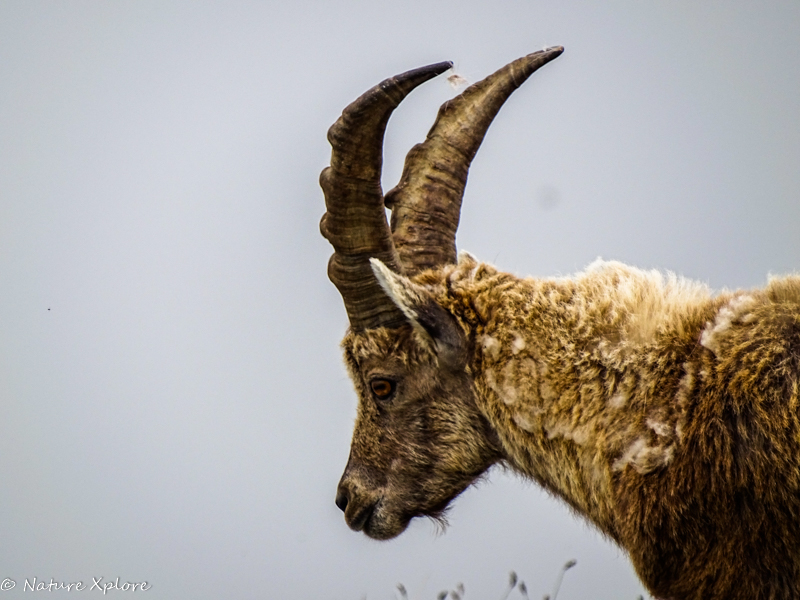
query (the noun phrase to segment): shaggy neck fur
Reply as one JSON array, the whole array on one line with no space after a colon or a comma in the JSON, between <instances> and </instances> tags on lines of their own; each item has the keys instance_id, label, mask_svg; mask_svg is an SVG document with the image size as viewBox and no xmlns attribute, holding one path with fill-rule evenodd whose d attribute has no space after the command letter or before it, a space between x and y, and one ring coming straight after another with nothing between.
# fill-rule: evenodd
<instances>
[{"instance_id":1,"label":"shaggy neck fur","mask_svg":"<svg viewBox=\"0 0 800 600\"><path fill-rule=\"evenodd\" d=\"M451 310L471 331L474 352L471 364L484 413L499 434L508 463L559 496L598 525L614 539L619 537L614 520L612 479L629 468L642 475L670 463L685 426L687 402L693 379L692 353L703 354L698 345L699 334L726 297L712 301L707 287L652 272L644 272L615 263L597 263L575 278L555 280L518 279L484 264L463 264L448 275Z\"/></svg>"},{"instance_id":2,"label":"shaggy neck fur","mask_svg":"<svg viewBox=\"0 0 800 600\"><path fill-rule=\"evenodd\" d=\"M505 462L563 499L629 552L636 568L651 590L665 598L788 598L800 595L800 418L798 394L800 355L800 277L773 279L765 290L712 296L706 286L672 276L599 261L571 279L520 279L463 256L459 264L415 278L433 292L437 302L453 314L467 335L472 349L468 368L477 387L478 407L499 437ZM724 572L733 555L742 556L734 572ZM763 587L764 572L775 573L770 590Z\"/></svg>"}]
</instances>

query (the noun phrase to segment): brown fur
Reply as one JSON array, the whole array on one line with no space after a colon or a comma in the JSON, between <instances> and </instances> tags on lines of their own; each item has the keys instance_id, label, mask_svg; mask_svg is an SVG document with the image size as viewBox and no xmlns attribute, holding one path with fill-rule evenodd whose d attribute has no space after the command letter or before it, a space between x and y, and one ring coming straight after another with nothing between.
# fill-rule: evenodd
<instances>
[{"instance_id":1,"label":"brown fur","mask_svg":"<svg viewBox=\"0 0 800 600\"><path fill-rule=\"evenodd\" d=\"M346 362L360 400L351 454L336 497L349 525L378 540L398 536L414 516L439 516L450 501L497 461L540 483L627 551L648 591L663 599L800 599L800 276L773 278L764 289L714 295L703 285L614 263L596 263L571 279L521 279L462 254L457 263L407 278L375 265L376 274L388 295L408 318L409 326L349 332L342 343ZM395 382L393 397L379 401L368 385L376 377Z\"/></svg>"},{"instance_id":2,"label":"brown fur","mask_svg":"<svg viewBox=\"0 0 800 600\"><path fill-rule=\"evenodd\" d=\"M347 365L360 399L351 453L335 499L350 527L380 540L398 536L415 516L440 517L450 501L498 461L538 482L626 550L647 589L662 599L800 599L800 276L774 278L764 289L712 295L705 286L667 275L599 261L570 279L519 279L463 254L455 265L455 233L469 166L492 119L509 95L536 70L561 54L564 48L553 47L516 59L444 104L425 141L409 151L401 183L384 198L379 190L383 131L393 108L416 86L447 69L449 63L430 65L384 80L349 105L328 133L332 148L331 164L320 177L327 203L320 230L335 248L328 273L342 295L352 328L343 341ZM385 205L392 209L391 229L385 221Z\"/></svg>"}]
</instances>

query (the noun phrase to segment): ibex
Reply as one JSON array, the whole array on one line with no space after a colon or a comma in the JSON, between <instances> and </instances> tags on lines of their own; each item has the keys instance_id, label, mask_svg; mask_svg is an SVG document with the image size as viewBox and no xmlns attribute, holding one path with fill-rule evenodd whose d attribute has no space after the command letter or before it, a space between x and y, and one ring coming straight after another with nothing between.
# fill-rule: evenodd
<instances>
[{"instance_id":1,"label":"ibex","mask_svg":"<svg viewBox=\"0 0 800 600\"><path fill-rule=\"evenodd\" d=\"M764 289L712 294L706 286L668 274L599 261L571 278L520 278L456 251L455 236L468 168L494 116L511 93L539 68L563 52L556 46L516 60L443 105L427 139L409 152L400 183L383 197L380 183L383 133L391 112L413 88L450 68L449 62L431 65L387 79L349 105L327 135L333 148L330 166L320 175L327 208L320 231L335 247L327 272L343 297L350 325L342 343L345 361L360 401L350 454L335 500L350 527L378 540L398 536L415 516L440 517L450 502L496 462L534 480L626 550L642 582L654 596L665 599L800 599L800 275L772 278Z\"/></svg>"}]
</instances>

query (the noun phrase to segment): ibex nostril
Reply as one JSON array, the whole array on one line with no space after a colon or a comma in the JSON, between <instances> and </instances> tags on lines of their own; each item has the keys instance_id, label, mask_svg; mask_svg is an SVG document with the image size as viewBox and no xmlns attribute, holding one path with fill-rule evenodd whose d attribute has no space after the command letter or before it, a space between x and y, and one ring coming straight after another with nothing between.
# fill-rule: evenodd
<instances>
[{"instance_id":1,"label":"ibex nostril","mask_svg":"<svg viewBox=\"0 0 800 600\"><path fill-rule=\"evenodd\" d=\"M344 512L346 510L349 500L347 492L344 490L339 490L336 497L335 502L337 506L340 510Z\"/></svg>"}]
</instances>

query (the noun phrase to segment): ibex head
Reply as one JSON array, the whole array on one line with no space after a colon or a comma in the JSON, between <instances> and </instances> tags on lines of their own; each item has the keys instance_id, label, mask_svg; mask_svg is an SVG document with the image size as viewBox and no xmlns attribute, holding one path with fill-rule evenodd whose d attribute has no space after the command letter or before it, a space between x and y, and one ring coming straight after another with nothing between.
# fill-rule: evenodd
<instances>
[{"instance_id":1,"label":"ibex head","mask_svg":"<svg viewBox=\"0 0 800 600\"><path fill-rule=\"evenodd\" d=\"M381 540L399 535L414 516L440 517L449 502L501 457L497 437L476 407L476 391L469 364L472 344L468 330L453 314L452 295L438 297L436 290L444 279L431 275L456 266L455 236L469 166L492 120L510 94L538 68L561 54L563 49L557 46L520 58L443 104L426 140L409 151L400 183L384 197L380 186L383 134L392 111L415 87L452 67L450 63L437 63L384 80L347 107L327 135L333 149L330 166L320 174L327 207L320 230L336 249L328 265L329 276L342 295L351 326L342 344L347 366L360 399L349 459L335 498L350 528ZM392 209L391 228L387 222L384 207Z\"/></svg>"}]
</instances>

